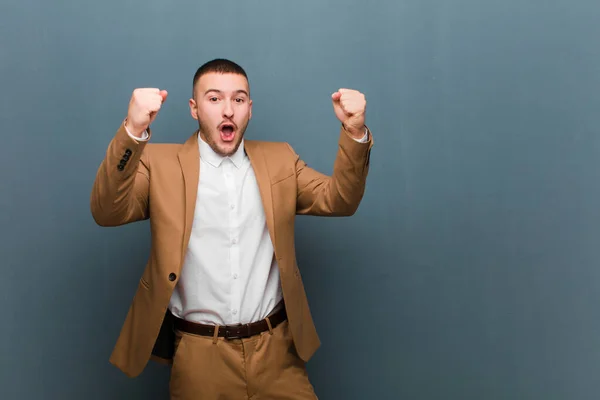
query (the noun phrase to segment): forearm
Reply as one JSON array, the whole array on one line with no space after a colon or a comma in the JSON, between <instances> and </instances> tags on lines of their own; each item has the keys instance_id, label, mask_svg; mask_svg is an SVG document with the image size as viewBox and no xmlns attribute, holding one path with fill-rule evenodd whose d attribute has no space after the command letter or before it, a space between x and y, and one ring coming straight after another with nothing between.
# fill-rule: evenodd
<instances>
[{"instance_id":1,"label":"forearm","mask_svg":"<svg viewBox=\"0 0 600 400\"><path fill-rule=\"evenodd\" d=\"M149 178L147 165L141 160L146 141L136 140L128 134L122 124L108 147L106 155L99 168L92 189L90 202L91 212L96 222L102 226L116 226L147 218L148 214L148 182Z\"/></svg>"},{"instance_id":2,"label":"forearm","mask_svg":"<svg viewBox=\"0 0 600 400\"><path fill-rule=\"evenodd\" d=\"M342 128L340 134L339 145L332 175L328 176L307 167L305 163L298 158L297 163L298 194L297 205L297 214L332 216L348 216L355 213L363 197L369 168L369 160L371 148L373 144L372 135L368 131L365 143L353 138Z\"/></svg>"}]
</instances>

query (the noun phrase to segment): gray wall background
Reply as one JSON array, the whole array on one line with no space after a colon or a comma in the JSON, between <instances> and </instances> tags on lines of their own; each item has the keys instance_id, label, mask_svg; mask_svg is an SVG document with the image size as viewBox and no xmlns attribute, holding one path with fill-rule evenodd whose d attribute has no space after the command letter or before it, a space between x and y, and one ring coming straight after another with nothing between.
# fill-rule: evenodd
<instances>
[{"instance_id":1,"label":"gray wall background","mask_svg":"<svg viewBox=\"0 0 600 400\"><path fill-rule=\"evenodd\" d=\"M338 126L328 96L339 87L353 87L368 95L368 123L376 136L366 197L356 215L348 219L301 218L298 223L299 260L323 345L308 367L321 399L597 399L600 388L600 268L600 117L600 2L590 0L524 1L520 0L282 1L79 1L5 0L0 3L0 249L0 399L166 399L168 394L168 370L152 363L139 379L129 380L107 362L146 260L149 235L146 222L114 229L96 227L89 212L90 187L107 145L125 115L131 90L140 86L165 87L171 94L153 128L156 142L183 142L196 127L187 110L194 70L213 57L230 57L243 65L251 77L255 111L247 137L290 142L309 164L329 174L335 156Z\"/></svg>"}]
</instances>

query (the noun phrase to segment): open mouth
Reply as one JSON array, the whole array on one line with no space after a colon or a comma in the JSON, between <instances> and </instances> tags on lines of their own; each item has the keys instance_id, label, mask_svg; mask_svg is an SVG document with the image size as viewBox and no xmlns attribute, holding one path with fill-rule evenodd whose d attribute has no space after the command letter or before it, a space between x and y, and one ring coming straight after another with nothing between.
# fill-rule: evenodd
<instances>
[{"instance_id":1,"label":"open mouth","mask_svg":"<svg viewBox=\"0 0 600 400\"><path fill-rule=\"evenodd\" d=\"M221 139L224 141L228 142L233 140L235 136L235 128L234 124L230 123L223 123L225 124L221 124L220 129Z\"/></svg>"}]
</instances>

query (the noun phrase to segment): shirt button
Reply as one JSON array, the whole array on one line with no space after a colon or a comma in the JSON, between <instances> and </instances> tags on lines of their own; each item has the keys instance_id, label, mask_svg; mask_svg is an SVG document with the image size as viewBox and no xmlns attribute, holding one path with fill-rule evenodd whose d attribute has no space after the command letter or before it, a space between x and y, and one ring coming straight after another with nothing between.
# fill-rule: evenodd
<instances>
[{"instance_id":1,"label":"shirt button","mask_svg":"<svg viewBox=\"0 0 600 400\"><path fill-rule=\"evenodd\" d=\"M238 240L237 238L233 238L232 241L233 244L237 244Z\"/></svg>"},{"instance_id":2,"label":"shirt button","mask_svg":"<svg viewBox=\"0 0 600 400\"><path fill-rule=\"evenodd\" d=\"M231 204L230 207L232 210L235 209L235 205L233 204Z\"/></svg>"},{"instance_id":3,"label":"shirt button","mask_svg":"<svg viewBox=\"0 0 600 400\"><path fill-rule=\"evenodd\" d=\"M238 274L236 272L233 276L234 279L237 279L238 278Z\"/></svg>"},{"instance_id":4,"label":"shirt button","mask_svg":"<svg viewBox=\"0 0 600 400\"><path fill-rule=\"evenodd\" d=\"M238 311L235 309L232 311L234 315L236 315Z\"/></svg>"}]
</instances>

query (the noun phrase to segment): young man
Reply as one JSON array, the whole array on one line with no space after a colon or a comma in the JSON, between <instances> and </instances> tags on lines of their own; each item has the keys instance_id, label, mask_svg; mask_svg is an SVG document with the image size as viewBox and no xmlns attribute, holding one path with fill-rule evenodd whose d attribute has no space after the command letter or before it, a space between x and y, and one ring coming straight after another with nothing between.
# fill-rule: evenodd
<instances>
[{"instance_id":1,"label":"young man","mask_svg":"<svg viewBox=\"0 0 600 400\"><path fill-rule=\"evenodd\" d=\"M148 144L152 134L149 128L167 97L167 91L156 89L136 89L131 97L127 117L116 133L99 168L91 195L91 212L100 226L116 226L150 218L153 247L110 361L130 377L140 374L150 358L172 363L170 390L173 399L316 399L304 365L320 345L308 304L294 250L294 215L349 216L356 211L363 196L373 141L365 122L365 96L356 90L342 89L332 94L333 111L341 123L339 146L332 176L327 176L308 167L287 143L244 140L244 133L253 112L247 75L240 66L228 60L217 59L200 66L193 79L193 98L188 101L192 117L198 121L199 129L183 144Z\"/></svg>"}]
</instances>

